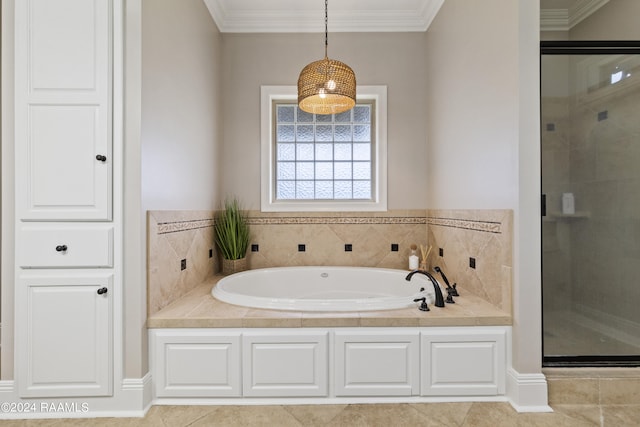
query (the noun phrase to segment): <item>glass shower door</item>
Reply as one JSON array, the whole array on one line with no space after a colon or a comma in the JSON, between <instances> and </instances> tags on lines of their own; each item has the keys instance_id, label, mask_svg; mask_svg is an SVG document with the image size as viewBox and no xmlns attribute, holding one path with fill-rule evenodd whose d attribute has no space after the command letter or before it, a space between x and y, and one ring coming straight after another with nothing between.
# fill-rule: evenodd
<instances>
[{"instance_id":1,"label":"glass shower door","mask_svg":"<svg viewBox=\"0 0 640 427\"><path fill-rule=\"evenodd\" d=\"M543 209L542 225L543 299L543 347L544 365L640 365L640 54L633 50L609 48L546 49L543 43L541 61L541 142Z\"/></svg>"}]
</instances>

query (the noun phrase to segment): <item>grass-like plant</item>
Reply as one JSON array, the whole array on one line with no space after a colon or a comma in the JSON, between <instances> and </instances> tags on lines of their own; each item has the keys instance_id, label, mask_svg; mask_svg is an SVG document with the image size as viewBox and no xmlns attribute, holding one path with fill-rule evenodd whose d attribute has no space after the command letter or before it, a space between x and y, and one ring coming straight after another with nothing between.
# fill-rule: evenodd
<instances>
[{"instance_id":1,"label":"grass-like plant","mask_svg":"<svg viewBox=\"0 0 640 427\"><path fill-rule=\"evenodd\" d=\"M215 219L215 241L224 259L231 260L235 260L245 258L249 241L249 227L247 223L246 217L243 213L239 202L236 198L224 201L224 209L218 212Z\"/></svg>"}]
</instances>

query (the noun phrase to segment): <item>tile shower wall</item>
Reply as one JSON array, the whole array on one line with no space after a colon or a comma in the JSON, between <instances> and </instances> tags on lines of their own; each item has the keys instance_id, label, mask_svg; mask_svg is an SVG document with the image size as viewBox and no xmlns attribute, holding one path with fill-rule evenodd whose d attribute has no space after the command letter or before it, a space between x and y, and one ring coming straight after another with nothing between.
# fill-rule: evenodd
<instances>
[{"instance_id":1,"label":"tile shower wall","mask_svg":"<svg viewBox=\"0 0 640 427\"><path fill-rule=\"evenodd\" d=\"M428 259L430 269L439 266L445 273L452 285L455 281L463 291L471 292L510 314L512 305L511 293L512 285L512 246L513 214L511 210L427 210L428 240L433 249ZM472 258L476 268L470 266ZM442 248L442 257L439 253Z\"/></svg>"},{"instance_id":2,"label":"tile shower wall","mask_svg":"<svg viewBox=\"0 0 640 427\"><path fill-rule=\"evenodd\" d=\"M214 211L148 211L147 216L147 223L148 249L147 264L148 272L147 276L148 286L147 295L149 316L190 291L209 277L217 270L217 258L214 243L213 225Z\"/></svg>"},{"instance_id":3,"label":"tile shower wall","mask_svg":"<svg viewBox=\"0 0 640 427\"><path fill-rule=\"evenodd\" d=\"M588 322L591 328L640 346L640 325L637 308L640 295L636 271L640 258L640 122L638 118L640 114L640 82L629 79L621 86L606 86L579 96L543 98L542 154L543 158L542 185L547 197L547 215L543 223L543 243L544 287L552 292L543 292L545 312L564 310L571 310L572 316L581 315L580 322ZM574 192L576 215L561 215L561 192ZM611 299L611 295L619 295L614 304L602 304Z\"/></svg>"},{"instance_id":4,"label":"tile shower wall","mask_svg":"<svg viewBox=\"0 0 640 427\"><path fill-rule=\"evenodd\" d=\"M446 211L396 210L382 213L265 213L257 211L248 212L251 236L250 247L247 255L249 267L253 269L269 267L315 265L359 266L407 269L411 244L433 246L428 262L432 269L436 264L443 269L452 283L456 281L464 292L471 292L509 313L511 308L512 211ZM184 295L220 269L213 241L214 212L149 211L148 218L148 312L152 314ZM475 257L476 269L468 268L469 257ZM438 248L444 248L444 258L438 255ZM181 270L182 260L186 260L186 270ZM210 249L213 257L209 258Z\"/></svg>"},{"instance_id":5,"label":"tile shower wall","mask_svg":"<svg viewBox=\"0 0 640 427\"><path fill-rule=\"evenodd\" d=\"M597 330L610 330L622 340L632 340L636 346L640 346L640 318L638 314L638 303L640 299L640 288L638 278L638 266L640 262L640 165L640 86L640 80L635 76L636 81L629 79L626 89L609 93L574 107L571 112L570 165L571 184L575 192L577 210L585 213L585 219L573 221L568 224L571 250L571 296L574 312L579 313L590 319L597 319L598 324L592 326ZM618 296L613 304L602 303L611 300L613 294Z\"/></svg>"}]
</instances>

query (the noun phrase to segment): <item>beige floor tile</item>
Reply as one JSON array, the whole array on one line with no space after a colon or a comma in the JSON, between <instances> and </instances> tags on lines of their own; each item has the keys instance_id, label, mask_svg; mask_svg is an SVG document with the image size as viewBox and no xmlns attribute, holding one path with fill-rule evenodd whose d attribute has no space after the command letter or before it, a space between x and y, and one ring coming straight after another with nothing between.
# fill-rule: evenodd
<instances>
[{"instance_id":1,"label":"beige floor tile","mask_svg":"<svg viewBox=\"0 0 640 427\"><path fill-rule=\"evenodd\" d=\"M190 427L221 426L230 427L239 426L243 427L252 426L267 426L290 427L295 427L303 425L296 418L280 406L220 406L207 415L188 425Z\"/></svg>"},{"instance_id":2,"label":"beige floor tile","mask_svg":"<svg viewBox=\"0 0 640 427\"><path fill-rule=\"evenodd\" d=\"M460 403L425 403L411 404L411 406L417 410L434 423L434 425L451 426L457 427L462 425L472 405L470 402L464 402Z\"/></svg>"},{"instance_id":3,"label":"beige floor tile","mask_svg":"<svg viewBox=\"0 0 640 427\"><path fill-rule=\"evenodd\" d=\"M640 425L640 405L602 405L603 423L603 427L636 427Z\"/></svg>"},{"instance_id":4,"label":"beige floor tile","mask_svg":"<svg viewBox=\"0 0 640 427\"><path fill-rule=\"evenodd\" d=\"M346 405L292 405L283 407L286 411L293 415L303 426L324 426L331 425L331 421L348 406Z\"/></svg>"},{"instance_id":5,"label":"beige floor tile","mask_svg":"<svg viewBox=\"0 0 640 427\"><path fill-rule=\"evenodd\" d=\"M517 421L519 414L507 403L473 403L466 416L462 426L467 427L513 427L517 425Z\"/></svg>"},{"instance_id":6,"label":"beige floor tile","mask_svg":"<svg viewBox=\"0 0 640 427\"><path fill-rule=\"evenodd\" d=\"M170 405L156 405L149 409L144 419L145 421L149 421L150 426L157 422L162 423L158 425L165 427L182 427L191 424L215 411L218 407L217 406L195 405L188 406Z\"/></svg>"},{"instance_id":7,"label":"beige floor tile","mask_svg":"<svg viewBox=\"0 0 640 427\"><path fill-rule=\"evenodd\" d=\"M635 405L636 404L640 404L640 378L634 378L626 379L618 378L616 379L600 379L600 403L604 405L627 404Z\"/></svg>"},{"instance_id":8,"label":"beige floor tile","mask_svg":"<svg viewBox=\"0 0 640 427\"><path fill-rule=\"evenodd\" d=\"M338 414L330 423L331 426L346 426L350 427L355 426L379 427L400 426L434 426L438 425L429 421L428 417L411 406L407 404L382 404L368 405L350 405Z\"/></svg>"},{"instance_id":9,"label":"beige floor tile","mask_svg":"<svg viewBox=\"0 0 640 427\"><path fill-rule=\"evenodd\" d=\"M599 392L599 379L570 378L562 379L551 378L547 380L548 388L548 400L551 405L558 404L599 404L600 399Z\"/></svg>"},{"instance_id":10,"label":"beige floor tile","mask_svg":"<svg viewBox=\"0 0 640 427\"><path fill-rule=\"evenodd\" d=\"M517 419L517 426L528 427L596 427L600 426L600 407L597 405L558 405L554 407L554 412L548 413L526 413L518 414Z\"/></svg>"},{"instance_id":11,"label":"beige floor tile","mask_svg":"<svg viewBox=\"0 0 640 427\"><path fill-rule=\"evenodd\" d=\"M24 426L45 427L130 427L147 426L151 425L145 422L146 418L125 418L106 417L102 418L76 418L41 420L29 420ZM156 424L157 427L163 427L163 424ZM1 422L0 425L5 426Z\"/></svg>"}]
</instances>

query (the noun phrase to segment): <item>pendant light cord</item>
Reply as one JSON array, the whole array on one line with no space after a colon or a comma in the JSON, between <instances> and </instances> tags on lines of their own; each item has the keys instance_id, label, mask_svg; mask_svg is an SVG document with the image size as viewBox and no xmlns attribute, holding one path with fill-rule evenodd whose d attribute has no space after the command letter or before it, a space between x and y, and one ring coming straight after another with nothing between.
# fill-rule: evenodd
<instances>
[{"instance_id":1,"label":"pendant light cord","mask_svg":"<svg viewBox=\"0 0 640 427\"><path fill-rule=\"evenodd\" d=\"M325 0L325 58L328 58L328 0Z\"/></svg>"}]
</instances>

